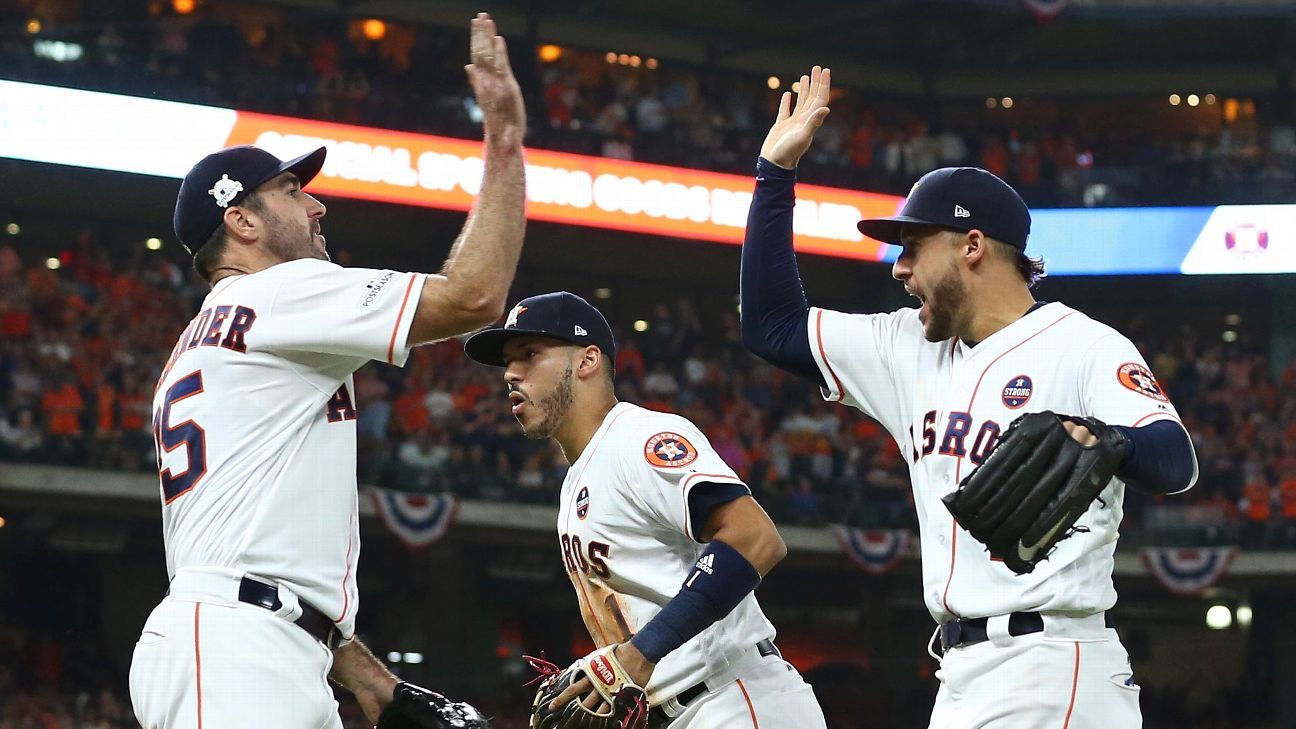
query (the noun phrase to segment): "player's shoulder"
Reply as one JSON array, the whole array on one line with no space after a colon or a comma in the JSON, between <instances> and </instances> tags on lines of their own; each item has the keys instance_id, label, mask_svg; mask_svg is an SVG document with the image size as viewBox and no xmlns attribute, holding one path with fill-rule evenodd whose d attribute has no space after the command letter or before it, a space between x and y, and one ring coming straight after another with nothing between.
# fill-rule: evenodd
<instances>
[{"instance_id":1,"label":"player's shoulder","mask_svg":"<svg viewBox=\"0 0 1296 729\"><path fill-rule=\"evenodd\" d=\"M919 309L911 307L900 308L889 312L867 313L853 313L817 307L810 307L811 326L818 324L833 324L847 326L854 324L875 323L879 322L900 330L915 329L921 332L922 327L919 317Z\"/></svg>"},{"instance_id":2,"label":"player's shoulder","mask_svg":"<svg viewBox=\"0 0 1296 729\"><path fill-rule=\"evenodd\" d=\"M1081 346L1087 346L1101 339L1114 337L1124 341L1129 341L1125 335L1110 325L1096 319L1086 313L1058 302L1053 302L1040 309L1040 313L1047 313L1065 326L1063 330L1067 339Z\"/></svg>"},{"instance_id":3,"label":"player's shoulder","mask_svg":"<svg viewBox=\"0 0 1296 729\"><path fill-rule=\"evenodd\" d=\"M674 413L652 410L628 403L622 403L620 407L624 408L613 424L617 432L608 434L616 443L623 457L637 462L641 461L657 468L680 468L691 464L698 456L699 448L709 446L705 436L689 419Z\"/></svg>"}]
</instances>

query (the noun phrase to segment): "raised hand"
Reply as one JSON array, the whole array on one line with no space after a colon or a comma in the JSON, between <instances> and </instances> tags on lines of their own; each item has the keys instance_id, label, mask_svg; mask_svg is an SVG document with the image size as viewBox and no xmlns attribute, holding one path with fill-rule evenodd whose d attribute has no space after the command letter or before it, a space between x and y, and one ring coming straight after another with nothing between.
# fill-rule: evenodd
<instances>
[{"instance_id":1,"label":"raised hand","mask_svg":"<svg viewBox=\"0 0 1296 729\"><path fill-rule=\"evenodd\" d=\"M495 21L484 11L471 21L470 62L465 68L478 104L483 109L485 134L488 140L506 143L521 143L526 131L526 115L521 91L511 69L504 39L496 33Z\"/></svg>"},{"instance_id":2,"label":"raised hand","mask_svg":"<svg viewBox=\"0 0 1296 729\"><path fill-rule=\"evenodd\" d=\"M810 146L815 132L822 124L829 112L830 69L814 66L810 74L801 76L799 84L795 108L791 107L791 92L784 92L781 98L778 115L762 146L760 155L776 165L786 169L793 169Z\"/></svg>"}]
</instances>

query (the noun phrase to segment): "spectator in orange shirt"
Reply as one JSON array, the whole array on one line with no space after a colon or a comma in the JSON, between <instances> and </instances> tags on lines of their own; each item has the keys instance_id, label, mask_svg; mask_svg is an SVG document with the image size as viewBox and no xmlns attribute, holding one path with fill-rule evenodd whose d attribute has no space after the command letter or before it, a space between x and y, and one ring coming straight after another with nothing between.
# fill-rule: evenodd
<instances>
[{"instance_id":1,"label":"spectator in orange shirt","mask_svg":"<svg viewBox=\"0 0 1296 729\"><path fill-rule=\"evenodd\" d=\"M1259 474L1244 487L1243 496L1239 503L1239 511L1245 516L1244 539L1246 546L1257 547L1263 543L1273 512L1272 504L1273 494L1270 486L1263 474Z\"/></svg>"},{"instance_id":2,"label":"spectator in orange shirt","mask_svg":"<svg viewBox=\"0 0 1296 729\"><path fill-rule=\"evenodd\" d=\"M72 376L66 372L60 374L53 384L44 391L40 406L41 412L46 424L46 432L49 437L47 442L52 456L79 460L84 445L81 418L86 406L79 389L75 386Z\"/></svg>"},{"instance_id":3,"label":"spectator in orange shirt","mask_svg":"<svg viewBox=\"0 0 1296 729\"><path fill-rule=\"evenodd\" d=\"M121 466L127 470L149 470L156 467L156 451L152 434L151 395L134 378L128 378L125 388L119 393L118 408L122 437Z\"/></svg>"},{"instance_id":4,"label":"spectator in orange shirt","mask_svg":"<svg viewBox=\"0 0 1296 729\"><path fill-rule=\"evenodd\" d=\"M119 392L100 371L96 376L94 387L94 399L95 415L90 458L90 466L97 468L116 468L120 462L122 439Z\"/></svg>"}]
</instances>

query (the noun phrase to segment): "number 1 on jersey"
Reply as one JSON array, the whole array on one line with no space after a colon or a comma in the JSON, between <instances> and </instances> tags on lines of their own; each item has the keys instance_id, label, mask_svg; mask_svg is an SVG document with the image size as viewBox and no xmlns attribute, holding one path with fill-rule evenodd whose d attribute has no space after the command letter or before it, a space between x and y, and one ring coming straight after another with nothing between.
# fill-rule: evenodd
<instances>
[{"instance_id":1,"label":"number 1 on jersey","mask_svg":"<svg viewBox=\"0 0 1296 729\"><path fill-rule=\"evenodd\" d=\"M171 408L176 402L203 392L202 371L196 371L176 381L167 391L163 407L155 412L153 425L164 503L169 503L195 487L206 472L205 430L191 419L175 425L170 424ZM186 469L175 475L170 468L162 469L163 454L171 452L182 445L186 446Z\"/></svg>"}]
</instances>

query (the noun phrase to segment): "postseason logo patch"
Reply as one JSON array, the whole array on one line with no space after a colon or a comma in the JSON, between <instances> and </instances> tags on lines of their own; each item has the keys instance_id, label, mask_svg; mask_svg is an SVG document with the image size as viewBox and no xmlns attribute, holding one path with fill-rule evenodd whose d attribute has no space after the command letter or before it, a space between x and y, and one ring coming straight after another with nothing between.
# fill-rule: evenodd
<instances>
[{"instance_id":1,"label":"postseason logo patch","mask_svg":"<svg viewBox=\"0 0 1296 729\"><path fill-rule=\"evenodd\" d=\"M581 520L585 519L588 513L590 500L589 491L588 487L583 486L578 493L576 499L576 516Z\"/></svg>"},{"instance_id":2,"label":"postseason logo patch","mask_svg":"<svg viewBox=\"0 0 1296 729\"><path fill-rule=\"evenodd\" d=\"M675 468L687 466L695 461L697 457L697 450L686 438L679 434L671 432L661 432L649 438L645 445L644 454L647 461L655 467Z\"/></svg>"},{"instance_id":3,"label":"postseason logo patch","mask_svg":"<svg viewBox=\"0 0 1296 729\"><path fill-rule=\"evenodd\" d=\"M1139 363L1129 362L1121 365L1117 371L1118 380L1125 388L1162 402L1167 402L1168 398L1162 389L1153 373L1145 366Z\"/></svg>"},{"instance_id":4,"label":"postseason logo patch","mask_svg":"<svg viewBox=\"0 0 1296 729\"><path fill-rule=\"evenodd\" d=\"M395 271L384 271L379 275L372 278L365 284L366 291L360 304L361 308L368 308L372 306L389 284L397 275Z\"/></svg>"},{"instance_id":5,"label":"postseason logo patch","mask_svg":"<svg viewBox=\"0 0 1296 729\"><path fill-rule=\"evenodd\" d=\"M1033 383L1030 377L1023 374L1012 378L1004 387L1001 394L1002 403L1009 409L1019 409L1027 403L1033 394Z\"/></svg>"}]
</instances>

